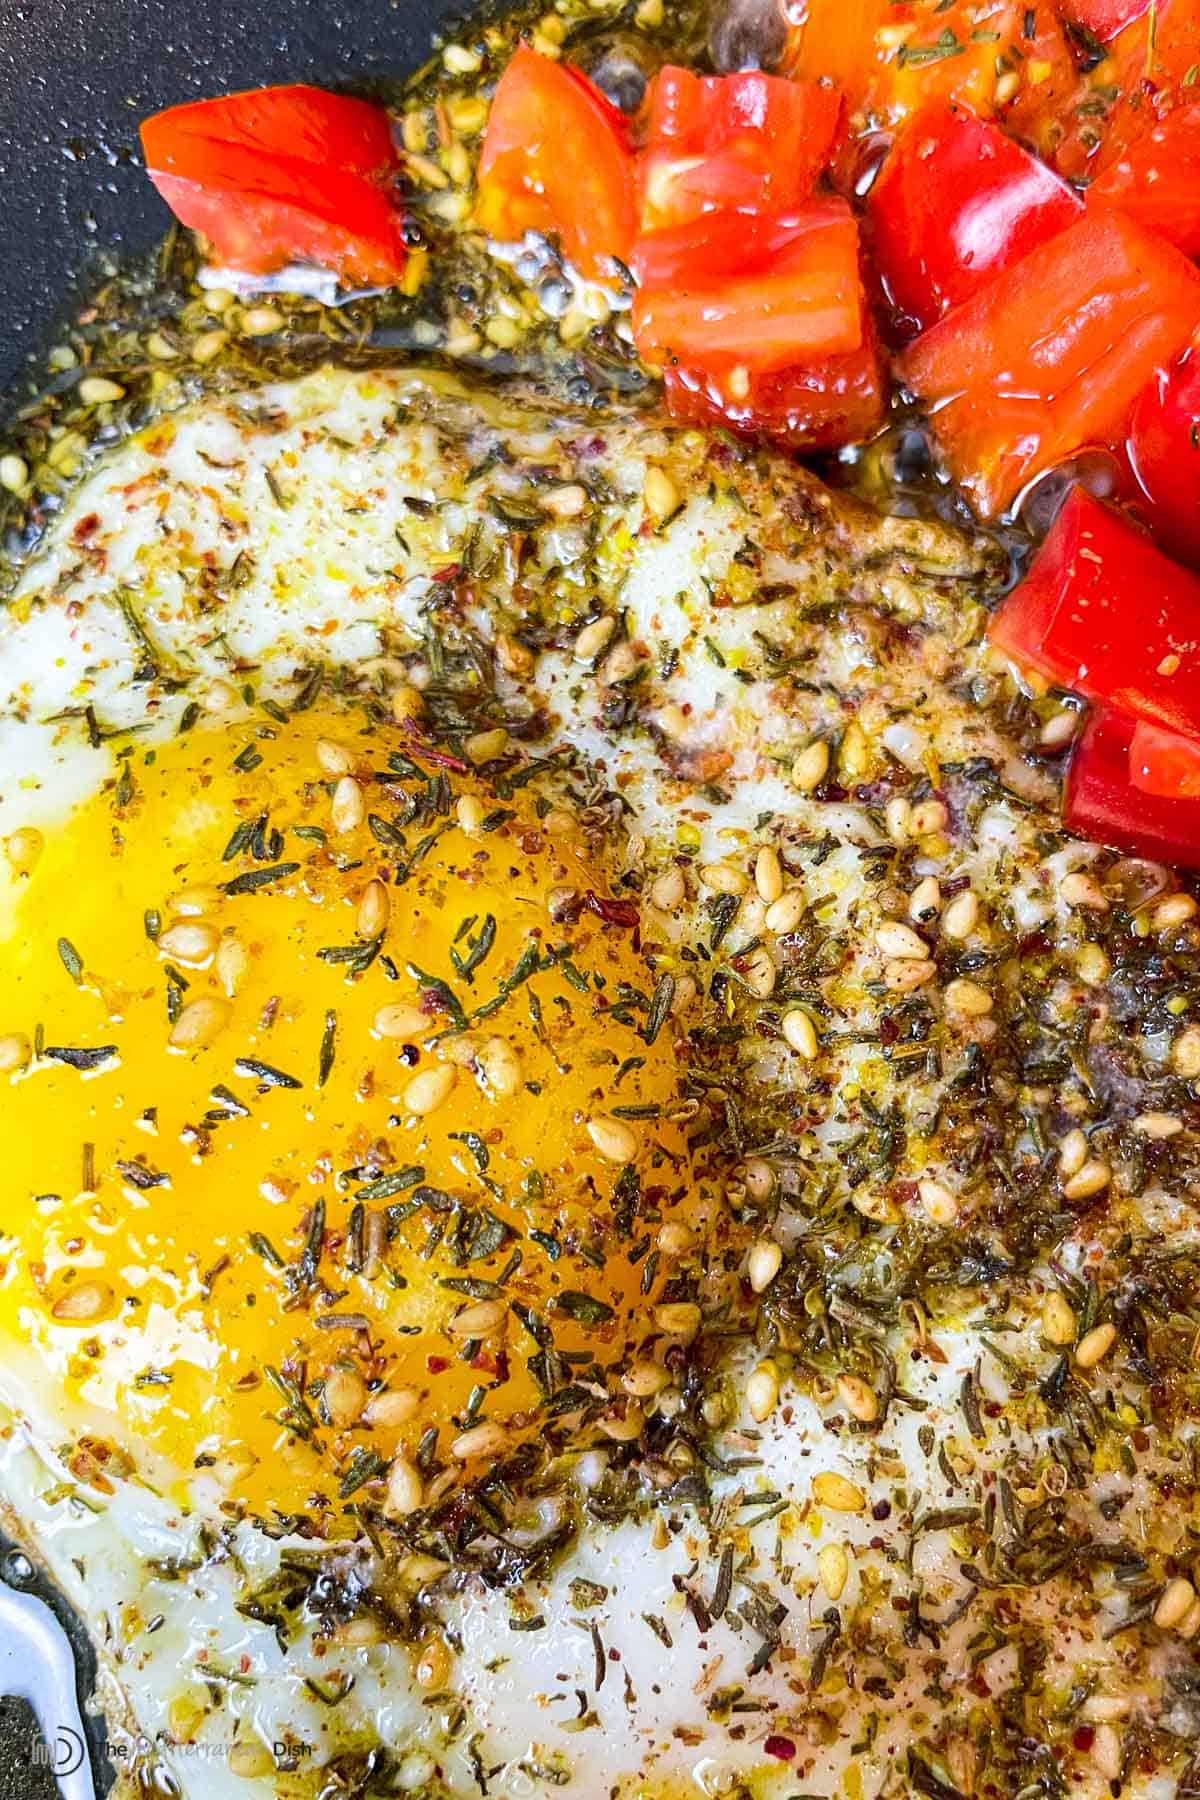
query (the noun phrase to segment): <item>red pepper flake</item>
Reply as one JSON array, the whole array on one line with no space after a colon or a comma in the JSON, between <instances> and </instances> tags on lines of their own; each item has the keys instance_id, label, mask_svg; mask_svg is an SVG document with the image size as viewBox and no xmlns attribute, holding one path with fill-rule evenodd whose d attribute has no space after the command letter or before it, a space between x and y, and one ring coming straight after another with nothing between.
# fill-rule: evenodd
<instances>
[{"instance_id":1,"label":"red pepper flake","mask_svg":"<svg viewBox=\"0 0 1200 1800\"><path fill-rule=\"evenodd\" d=\"M636 932L641 922L638 907L632 903L598 895L589 888L584 895L584 905L605 922Z\"/></svg>"},{"instance_id":2,"label":"red pepper flake","mask_svg":"<svg viewBox=\"0 0 1200 1800\"><path fill-rule=\"evenodd\" d=\"M1082 1753L1091 1752L1096 1734L1092 1726L1085 1725L1077 1728L1073 1734L1072 1741L1074 1749Z\"/></svg>"},{"instance_id":3,"label":"red pepper flake","mask_svg":"<svg viewBox=\"0 0 1200 1800\"><path fill-rule=\"evenodd\" d=\"M792 1740L784 1736L772 1734L765 1739L764 1750L767 1755L781 1761L788 1762L794 1758L796 1753L796 1746Z\"/></svg>"},{"instance_id":4,"label":"red pepper flake","mask_svg":"<svg viewBox=\"0 0 1200 1800\"><path fill-rule=\"evenodd\" d=\"M431 1354L426 1357L427 1373L436 1375L446 1371L451 1366L449 1359L436 1355Z\"/></svg>"}]
</instances>

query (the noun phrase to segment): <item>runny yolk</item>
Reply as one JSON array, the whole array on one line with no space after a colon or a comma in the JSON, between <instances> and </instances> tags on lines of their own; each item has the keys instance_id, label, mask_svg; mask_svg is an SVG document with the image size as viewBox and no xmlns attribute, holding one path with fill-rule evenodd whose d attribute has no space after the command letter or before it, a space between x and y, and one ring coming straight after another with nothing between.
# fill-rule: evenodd
<instances>
[{"instance_id":1,"label":"runny yolk","mask_svg":"<svg viewBox=\"0 0 1200 1800\"><path fill-rule=\"evenodd\" d=\"M75 1472L101 1482L129 1467L182 1497L200 1491L259 1516L324 1511L327 1529L348 1503L381 1496L393 1457L414 1461L431 1497L517 1442L543 1439L555 1392L604 1380L642 1337L670 1267L654 1251L660 1221L688 1195L670 1032L648 1028L651 982L569 815L540 823L527 787L500 798L474 776L417 760L399 729L366 731L357 716L307 714L284 725L242 725L132 752L113 781L53 835L21 891L0 977L7 1203L0 1240L0 1358L31 1405L53 1383L53 1417L73 1423Z\"/></svg>"}]
</instances>

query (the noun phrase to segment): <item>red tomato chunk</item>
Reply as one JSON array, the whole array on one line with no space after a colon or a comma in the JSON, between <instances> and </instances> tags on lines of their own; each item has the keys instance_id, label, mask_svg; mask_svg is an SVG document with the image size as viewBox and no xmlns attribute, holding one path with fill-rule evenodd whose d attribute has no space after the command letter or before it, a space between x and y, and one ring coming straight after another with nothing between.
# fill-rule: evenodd
<instances>
[{"instance_id":1,"label":"red tomato chunk","mask_svg":"<svg viewBox=\"0 0 1200 1800\"><path fill-rule=\"evenodd\" d=\"M1011 502L1030 479L1088 444L1120 438L1134 402L1155 371L1181 354L1200 322L1200 272L1171 246L1121 215L1097 213L1035 250L920 337L900 360L901 377L933 411L933 427L947 462L984 514L994 514Z\"/></svg>"},{"instance_id":2,"label":"red tomato chunk","mask_svg":"<svg viewBox=\"0 0 1200 1800\"><path fill-rule=\"evenodd\" d=\"M1200 800L1180 797L1166 798L1149 794L1135 787L1130 777L1130 752L1136 726L1134 720L1118 712L1100 708L1089 717L1073 754L1064 790L1063 817L1068 830L1134 855L1192 868L1200 867Z\"/></svg>"},{"instance_id":3,"label":"red tomato chunk","mask_svg":"<svg viewBox=\"0 0 1200 1800\"><path fill-rule=\"evenodd\" d=\"M382 108L303 85L262 89L168 109L146 120L140 129L150 180L182 223L210 238L217 259L247 273L269 273L297 260L335 271L343 280L389 286L401 277L406 259L401 213L390 189L397 168L388 115Z\"/></svg>"}]
</instances>

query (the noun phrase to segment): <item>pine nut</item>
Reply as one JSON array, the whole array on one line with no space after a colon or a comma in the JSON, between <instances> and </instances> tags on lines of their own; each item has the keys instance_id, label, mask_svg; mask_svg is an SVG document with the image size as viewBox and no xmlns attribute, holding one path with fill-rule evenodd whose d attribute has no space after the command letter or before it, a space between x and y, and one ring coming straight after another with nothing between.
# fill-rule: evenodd
<instances>
[{"instance_id":1,"label":"pine nut","mask_svg":"<svg viewBox=\"0 0 1200 1800\"><path fill-rule=\"evenodd\" d=\"M757 1242L751 1247L747 1262L747 1278L754 1294L761 1294L768 1288L777 1275L782 1264L783 1254L781 1246L776 1242L764 1239Z\"/></svg>"},{"instance_id":2,"label":"pine nut","mask_svg":"<svg viewBox=\"0 0 1200 1800\"><path fill-rule=\"evenodd\" d=\"M276 1763L271 1750L262 1742L246 1739L231 1745L228 1752L227 1766L231 1774L244 1779L261 1779L276 1772Z\"/></svg>"},{"instance_id":3,"label":"pine nut","mask_svg":"<svg viewBox=\"0 0 1200 1800\"><path fill-rule=\"evenodd\" d=\"M779 899L783 892L783 872L778 852L771 846L763 846L758 852L755 863L755 883L759 897L768 907Z\"/></svg>"},{"instance_id":4,"label":"pine nut","mask_svg":"<svg viewBox=\"0 0 1200 1800\"><path fill-rule=\"evenodd\" d=\"M660 1226L657 1236L657 1245L662 1254L676 1260L685 1257L695 1248L697 1241L696 1233L687 1226L678 1221L668 1220Z\"/></svg>"},{"instance_id":5,"label":"pine nut","mask_svg":"<svg viewBox=\"0 0 1200 1800\"><path fill-rule=\"evenodd\" d=\"M947 1010L964 1018L977 1018L985 1016L992 1011L994 1003L992 995L984 987L966 978L957 978L949 983L944 992L944 1003Z\"/></svg>"},{"instance_id":6,"label":"pine nut","mask_svg":"<svg viewBox=\"0 0 1200 1800\"><path fill-rule=\"evenodd\" d=\"M11 1033L0 1036L0 1074L18 1073L28 1066L32 1057L32 1046L28 1037L21 1033Z\"/></svg>"},{"instance_id":7,"label":"pine nut","mask_svg":"<svg viewBox=\"0 0 1200 1800\"><path fill-rule=\"evenodd\" d=\"M367 1397L367 1388L364 1379L356 1370L336 1368L325 1377L323 1396L324 1405L333 1426L338 1429L346 1429L361 1418Z\"/></svg>"},{"instance_id":8,"label":"pine nut","mask_svg":"<svg viewBox=\"0 0 1200 1800\"><path fill-rule=\"evenodd\" d=\"M509 744L509 733L502 726L472 734L465 740L464 751L469 761L476 765L483 764L503 754Z\"/></svg>"},{"instance_id":9,"label":"pine nut","mask_svg":"<svg viewBox=\"0 0 1200 1800\"><path fill-rule=\"evenodd\" d=\"M830 1602L836 1602L844 1591L849 1571L849 1560L845 1547L836 1543L829 1543L822 1546L817 1555L818 1574L823 1589Z\"/></svg>"},{"instance_id":10,"label":"pine nut","mask_svg":"<svg viewBox=\"0 0 1200 1800\"><path fill-rule=\"evenodd\" d=\"M849 1374L840 1374L837 1378L836 1387L848 1411L860 1422L871 1423L877 1420L879 1415L878 1399L873 1389L859 1377Z\"/></svg>"},{"instance_id":11,"label":"pine nut","mask_svg":"<svg viewBox=\"0 0 1200 1800\"><path fill-rule=\"evenodd\" d=\"M778 1403L780 1392L779 1369L773 1359L764 1359L756 1367L747 1379L746 1390L747 1405L753 1419L760 1424L769 1417Z\"/></svg>"},{"instance_id":12,"label":"pine nut","mask_svg":"<svg viewBox=\"0 0 1200 1800\"><path fill-rule=\"evenodd\" d=\"M778 936L792 932L800 923L806 910L806 897L800 888L792 888L782 894L780 898L768 907L764 922L766 929Z\"/></svg>"},{"instance_id":13,"label":"pine nut","mask_svg":"<svg viewBox=\"0 0 1200 1800\"><path fill-rule=\"evenodd\" d=\"M936 972L936 965L930 960L902 959L890 961L884 965L883 977L885 986L891 993L908 993L929 982Z\"/></svg>"},{"instance_id":14,"label":"pine nut","mask_svg":"<svg viewBox=\"0 0 1200 1800\"><path fill-rule=\"evenodd\" d=\"M1075 1342L1077 1323L1075 1312L1061 1292L1053 1291L1047 1295L1043 1303L1041 1324L1042 1334L1046 1341L1057 1347L1067 1347Z\"/></svg>"},{"instance_id":15,"label":"pine nut","mask_svg":"<svg viewBox=\"0 0 1200 1800\"><path fill-rule=\"evenodd\" d=\"M526 677L532 673L535 665L535 656L513 633L502 631L496 635L495 646L497 659L503 669L509 674L517 678Z\"/></svg>"},{"instance_id":16,"label":"pine nut","mask_svg":"<svg viewBox=\"0 0 1200 1800\"><path fill-rule=\"evenodd\" d=\"M170 897L167 904L170 912L183 916L196 916L216 911L220 908L223 897L219 889L209 886L194 886L179 891Z\"/></svg>"},{"instance_id":17,"label":"pine nut","mask_svg":"<svg viewBox=\"0 0 1200 1800\"><path fill-rule=\"evenodd\" d=\"M1158 1628L1166 1630L1173 1629L1181 1622L1197 1598L1196 1591L1191 1581L1183 1577L1177 1577L1168 1581L1159 1598L1153 1614L1153 1622Z\"/></svg>"},{"instance_id":18,"label":"pine nut","mask_svg":"<svg viewBox=\"0 0 1200 1800\"><path fill-rule=\"evenodd\" d=\"M1087 1139L1082 1129L1074 1128L1065 1135L1059 1146L1058 1164L1060 1175L1065 1179L1076 1175L1087 1160Z\"/></svg>"},{"instance_id":19,"label":"pine nut","mask_svg":"<svg viewBox=\"0 0 1200 1800\"><path fill-rule=\"evenodd\" d=\"M280 330L284 324L283 314L277 309L269 306L258 306L247 309L242 315L241 328L245 335L254 336L265 336Z\"/></svg>"},{"instance_id":20,"label":"pine nut","mask_svg":"<svg viewBox=\"0 0 1200 1800\"><path fill-rule=\"evenodd\" d=\"M941 920L941 930L944 936L954 941L964 941L970 937L978 924L980 913L979 901L972 890L966 889L953 897L944 909Z\"/></svg>"},{"instance_id":21,"label":"pine nut","mask_svg":"<svg viewBox=\"0 0 1200 1800\"><path fill-rule=\"evenodd\" d=\"M107 1284L97 1281L85 1281L66 1290L52 1305L51 1314L57 1320L73 1323L87 1323L95 1320L110 1307L114 1298L113 1289Z\"/></svg>"},{"instance_id":22,"label":"pine nut","mask_svg":"<svg viewBox=\"0 0 1200 1800\"><path fill-rule=\"evenodd\" d=\"M1165 1140L1180 1133L1184 1129L1183 1121L1174 1115L1157 1112L1139 1114L1133 1121L1133 1129L1140 1134L1156 1140Z\"/></svg>"},{"instance_id":23,"label":"pine nut","mask_svg":"<svg viewBox=\"0 0 1200 1800\"><path fill-rule=\"evenodd\" d=\"M212 1043L228 1024L232 1011L226 1001L206 995L184 1006L174 1024L169 1036L169 1042L172 1047L182 1049L201 1049Z\"/></svg>"},{"instance_id":24,"label":"pine nut","mask_svg":"<svg viewBox=\"0 0 1200 1800\"><path fill-rule=\"evenodd\" d=\"M1064 709L1052 715L1043 723L1039 732L1039 744L1043 749L1054 750L1062 748L1073 740L1078 726L1078 715L1072 710Z\"/></svg>"},{"instance_id":25,"label":"pine nut","mask_svg":"<svg viewBox=\"0 0 1200 1800\"><path fill-rule=\"evenodd\" d=\"M456 803L455 812L456 820L461 829L471 834L479 831L487 815L487 810L479 797L474 795L461 795Z\"/></svg>"},{"instance_id":26,"label":"pine nut","mask_svg":"<svg viewBox=\"0 0 1200 1800\"><path fill-rule=\"evenodd\" d=\"M616 619L609 615L604 615L584 626L577 635L573 647L573 656L577 661L590 663L606 649L616 629Z\"/></svg>"},{"instance_id":27,"label":"pine nut","mask_svg":"<svg viewBox=\"0 0 1200 1800\"><path fill-rule=\"evenodd\" d=\"M801 1008L793 1008L784 1013L780 1027L783 1038L790 1048L807 1060L813 1060L819 1053L819 1041L817 1032L811 1016Z\"/></svg>"},{"instance_id":28,"label":"pine nut","mask_svg":"<svg viewBox=\"0 0 1200 1800\"><path fill-rule=\"evenodd\" d=\"M747 1191L754 1200L763 1201L769 1199L775 1189L776 1179L774 1170L770 1164L761 1158L751 1158L745 1163L742 1175Z\"/></svg>"},{"instance_id":29,"label":"pine nut","mask_svg":"<svg viewBox=\"0 0 1200 1800\"><path fill-rule=\"evenodd\" d=\"M657 1329L667 1335L689 1340L695 1337L700 1328L702 1317L699 1306L689 1302L669 1302L655 1306L654 1316Z\"/></svg>"},{"instance_id":30,"label":"pine nut","mask_svg":"<svg viewBox=\"0 0 1200 1800\"><path fill-rule=\"evenodd\" d=\"M659 911L672 912L682 903L686 896L686 885L684 875L678 867L672 867L655 878L650 888L650 900Z\"/></svg>"},{"instance_id":31,"label":"pine nut","mask_svg":"<svg viewBox=\"0 0 1200 1800\"><path fill-rule=\"evenodd\" d=\"M662 1392L671 1382L671 1375L664 1367L648 1359L635 1361L621 1376L621 1385L629 1395L640 1399L651 1398Z\"/></svg>"},{"instance_id":32,"label":"pine nut","mask_svg":"<svg viewBox=\"0 0 1200 1800\"><path fill-rule=\"evenodd\" d=\"M1188 1024L1172 1042L1171 1057L1173 1068L1182 1078L1190 1080L1200 1076L1200 1025Z\"/></svg>"},{"instance_id":33,"label":"pine nut","mask_svg":"<svg viewBox=\"0 0 1200 1800\"><path fill-rule=\"evenodd\" d=\"M866 1496L861 1488L838 1472L826 1471L818 1474L813 1478L812 1487L813 1498L817 1505L833 1512L858 1513L866 1508Z\"/></svg>"},{"instance_id":34,"label":"pine nut","mask_svg":"<svg viewBox=\"0 0 1200 1800\"><path fill-rule=\"evenodd\" d=\"M419 690L409 684L400 684L392 692L390 705L393 719L398 723L404 724L420 718L424 711L424 700Z\"/></svg>"},{"instance_id":35,"label":"pine nut","mask_svg":"<svg viewBox=\"0 0 1200 1800\"><path fill-rule=\"evenodd\" d=\"M1190 1607L1187 1613L1175 1628L1179 1636L1186 1640L1190 1640L1200 1633L1200 1597Z\"/></svg>"},{"instance_id":36,"label":"pine nut","mask_svg":"<svg viewBox=\"0 0 1200 1800\"><path fill-rule=\"evenodd\" d=\"M365 806L361 788L353 776L345 775L338 780L333 795L331 809L331 822L335 833L342 835L357 829L362 824L365 817Z\"/></svg>"},{"instance_id":37,"label":"pine nut","mask_svg":"<svg viewBox=\"0 0 1200 1800\"><path fill-rule=\"evenodd\" d=\"M1090 1750L1090 1759L1100 1775L1111 1782L1120 1778L1123 1766L1123 1754L1120 1736L1115 1727L1107 1722L1096 1727Z\"/></svg>"},{"instance_id":38,"label":"pine nut","mask_svg":"<svg viewBox=\"0 0 1200 1800\"><path fill-rule=\"evenodd\" d=\"M403 1103L407 1111L418 1116L428 1116L440 1108L449 1097L455 1085L456 1075L453 1066L440 1065L420 1072L409 1081L403 1092Z\"/></svg>"},{"instance_id":39,"label":"pine nut","mask_svg":"<svg viewBox=\"0 0 1200 1800\"><path fill-rule=\"evenodd\" d=\"M462 1461L477 1459L491 1459L501 1454L510 1447L511 1439L509 1432L501 1425L491 1422L484 1422L455 1437L451 1445L451 1451L455 1458Z\"/></svg>"},{"instance_id":40,"label":"pine nut","mask_svg":"<svg viewBox=\"0 0 1200 1800\"><path fill-rule=\"evenodd\" d=\"M927 923L937 915L941 902L940 886L936 878L931 875L920 880L910 896L908 904L909 915L915 924Z\"/></svg>"},{"instance_id":41,"label":"pine nut","mask_svg":"<svg viewBox=\"0 0 1200 1800\"><path fill-rule=\"evenodd\" d=\"M29 477L29 468L27 462L20 456L11 452L0 456L0 487L11 493L21 493Z\"/></svg>"},{"instance_id":42,"label":"pine nut","mask_svg":"<svg viewBox=\"0 0 1200 1800\"><path fill-rule=\"evenodd\" d=\"M511 1098L519 1092L523 1083L523 1069L519 1053L503 1037L493 1036L486 1040L478 1051L476 1061L486 1084L498 1098Z\"/></svg>"},{"instance_id":43,"label":"pine nut","mask_svg":"<svg viewBox=\"0 0 1200 1800\"><path fill-rule=\"evenodd\" d=\"M485 1337L493 1333L506 1321L507 1307L504 1301L496 1299L486 1299L464 1307L449 1321L448 1329L453 1335L466 1339Z\"/></svg>"},{"instance_id":44,"label":"pine nut","mask_svg":"<svg viewBox=\"0 0 1200 1800\"><path fill-rule=\"evenodd\" d=\"M910 802L903 796L895 795L886 804L884 815L888 835L892 842L899 844L906 842L910 834L912 819L912 808Z\"/></svg>"},{"instance_id":45,"label":"pine nut","mask_svg":"<svg viewBox=\"0 0 1200 1800\"><path fill-rule=\"evenodd\" d=\"M665 522L677 511L681 503L680 496L675 484L665 471L655 465L649 465L646 471L643 489L645 507L651 518L658 524Z\"/></svg>"},{"instance_id":46,"label":"pine nut","mask_svg":"<svg viewBox=\"0 0 1200 1800\"><path fill-rule=\"evenodd\" d=\"M1072 871L1065 876L1060 885L1060 892L1064 903L1073 908L1086 910L1109 911L1109 902L1102 889L1093 877L1081 871Z\"/></svg>"},{"instance_id":47,"label":"pine nut","mask_svg":"<svg viewBox=\"0 0 1200 1800\"><path fill-rule=\"evenodd\" d=\"M830 761L829 745L823 740L815 739L796 756L791 769L791 782L802 792L812 792L821 785L827 774Z\"/></svg>"},{"instance_id":48,"label":"pine nut","mask_svg":"<svg viewBox=\"0 0 1200 1800\"><path fill-rule=\"evenodd\" d=\"M421 1397L416 1389L403 1387L378 1393L370 1399L365 1415L367 1422L372 1426L387 1430L397 1429L412 1419L418 1410Z\"/></svg>"},{"instance_id":49,"label":"pine nut","mask_svg":"<svg viewBox=\"0 0 1200 1800\"><path fill-rule=\"evenodd\" d=\"M226 997L231 999L236 994L242 983L249 966L249 954L244 945L235 936L227 935L222 937L215 954L214 969Z\"/></svg>"},{"instance_id":50,"label":"pine nut","mask_svg":"<svg viewBox=\"0 0 1200 1800\"><path fill-rule=\"evenodd\" d=\"M909 829L912 836L918 839L938 834L944 831L949 819L948 809L940 800L928 799L913 806L909 821Z\"/></svg>"},{"instance_id":51,"label":"pine nut","mask_svg":"<svg viewBox=\"0 0 1200 1800\"><path fill-rule=\"evenodd\" d=\"M370 941L382 936L387 926L390 909L390 899L387 887L377 878L368 883L361 896L356 919L356 932L361 939Z\"/></svg>"},{"instance_id":52,"label":"pine nut","mask_svg":"<svg viewBox=\"0 0 1200 1800\"><path fill-rule=\"evenodd\" d=\"M450 1652L442 1639L433 1640L424 1647L414 1672L417 1685L423 1692L439 1692L444 1689L450 1676L452 1664ZM427 1786L427 1782L421 1782L421 1787Z\"/></svg>"},{"instance_id":53,"label":"pine nut","mask_svg":"<svg viewBox=\"0 0 1200 1800\"><path fill-rule=\"evenodd\" d=\"M740 896L746 893L749 886L749 880L744 871L728 863L702 865L699 871L701 882L712 891L723 894Z\"/></svg>"},{"instance_id":54,"label":"pine nut","mask_svg":"<svg viewBox=\"0 0 1200 1800\"><path fill-rule=\"evenodd\" d=\"M764 999L772 994L776 986L777 974L775 963L769 952L760 945L746 959L740 971L741 979L750 992L757 998Z\"/></svg>"},{"instance_id":55,"label":"pine nut","mask_svg":"<svg viewBox=\"0 0 1200 1800\"><path fill-rule=\"evenodd\" d=\"M373 1016L372 1027L375 1034L389 1040L411 1041L429 1031L431 1021L416 1004L392 1003L379 1007Z\"/></svg>"},{"instance_id":56,"label":"pine nut","mask_svg":"<svg viewBox=\"0 0 1200 1800\"><path fill-rule=\"evenodd\" d=\"M157 940L158 950L173 960L188 966L201 967L211 959L219 945L219 933L213 925L177 922L161 932Z\"/></svg>"},{"instance_id":57,"label":"pine nut","mask_svg":"<svg viewBox=\"0 0 1200 1800\"><path fill-rule=\"evenodd\" d=\"M1084 1163L1077 1173L1063 1183L1063 1194L1069 1200L1079 1200L1089 1198L1109 1187L1113 1173L1106 1163L1094 1159Z\"/></svg>"},{"instance_id":58,"label":"pine nut","mask_svg":"<svg viewBox=\"0 0 1200 1800\"><path fill-rule=\"evenodd\" d=\"M579 517L585 510L588 503L588 492L582 485L575 483L568 483L549 489L540 497L543 508L553 516L562 519Z\"/></svg>"},{"instance_id":59,"label":"pine nut","mask_svg":"<svg viewBox=\"0 0 1200 1800\"><path fill-rule=\"evenodd\" d=\"M959 1211L959 1203L953 1192L941 1182L931 1179L924 1179L918 1182L918 1192L925 1212L933 1223L948 1227L956 1221Z\"/></svg>"},{"instance_id":60,"label":"pine nut","mask_svg":"<svg viewBox=\"0 0 1200 1800\"><path fill-rule=\"evenodd\" d=\"M878 928L875 933L875 945L889 959L918 961L928 959L928 947L923 939L910 927L895 921L889 921Z\"/></svg>"},{"instance_id":61,"label":"pine nut","mask_svg":"<svg viewBox=\"0 0 1200 1800\"><path fill-rule=\"evenodd\" d=\"M91 406L114 402L125 397L126 389L115 381L100 376L89 376L80 381L77 392L80 399L84 405Z\"/></svg>"},{"instance_id":62,"label":"pine nut","mask_svg":"<svg viewBox=\"0 0 1200 1800\"><path fill-rule=\"evenodd\" d=\"M384 1511L393 1517L408 1517L421 1510L424 1500L424 1482L419 1470L405 1456L397 1455L391 1463L388 1474Z\"/></svg>"},{"instance_id":63,"label":"pine nut","mask_svg":"<svg viewBox=\"0 0 1200 1800\"><path fill-rule=\"evenodd\" d=\"M629 1164L637 1154L638 1142L636 1134L626 1122L603 1115L588 1121L587 1131L595 1148L605 1160L615 1164Z\"/></svg>"},{"instance_id":64,"label":"pine nut","mask_svg":"<svg viewBox=\"0 0 1200 1800\"><path fill-rule=\"evenodd\" d=\"M646 1424L645 1413L641 1406L632 1400L616 1403L598 1421L599 1428L604 1435L615 1442L634 1442L641 1436Z\"/></svg>"},{"instance_id":65,"label":"pine nut","mask_svg":"<svg viewBox=\"0 0 1200 1800\"><path fill-rule=\"evenodd\" d=\"M1087 1332L1078 1345L1075 1352L1075 1361L1078 1366L1085 1369L1093 1368L1106 1356L1116 1342L1117 1334L1116 1327L1108 1321L1097 1325Z\"/></svg>"},{"instance_id":66,"label":"pine nut","mask_svg":"<svg viewBox=\"0 0 1200 1800\"><path fill-rule=\"evenodd\" d=\"M1188 922L1194 918L1200 909L1195 899L1188 894L1178 893L1161 900L1154 908L1151 918L1152 928L1156 931L1168 930Z\"/></svg>"},{"instance_id":67,"label":"pine nut","mask_svg":"<svg viewBox=\"0 0 1200 1800\"><path fill-rule=\"evenodd\" d=\"M315 746L316 761L323 772L334 777L349 774L354 768L354 757L348 749L332 740L319 738Z\"/></svg>"}]
</instances>

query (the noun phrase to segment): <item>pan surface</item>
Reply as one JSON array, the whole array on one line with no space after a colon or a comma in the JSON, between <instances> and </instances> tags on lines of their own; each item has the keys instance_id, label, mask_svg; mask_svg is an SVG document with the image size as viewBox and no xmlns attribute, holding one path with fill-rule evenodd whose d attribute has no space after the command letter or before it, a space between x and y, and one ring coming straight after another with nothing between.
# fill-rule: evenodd
<instances>
[{"instance_id":1,"label":"pan surface","mask_svg":"<svg viewBox=\"0 0 1200 1800\"><path fill-rule=\"evenodd\" d=\"M49 341L53 323L105 253L132 254L150 247L166 228L168 213L144 178L138 150L137 123L148 112L188 99L273 82L296 80L368 89L373 81L406 74L428 54L434 32L467 9L455 0L176 0L0 0L0 167L7 177L0 187L0 396L17 385L30 356Z\"/></svg>"}]
</instances>

